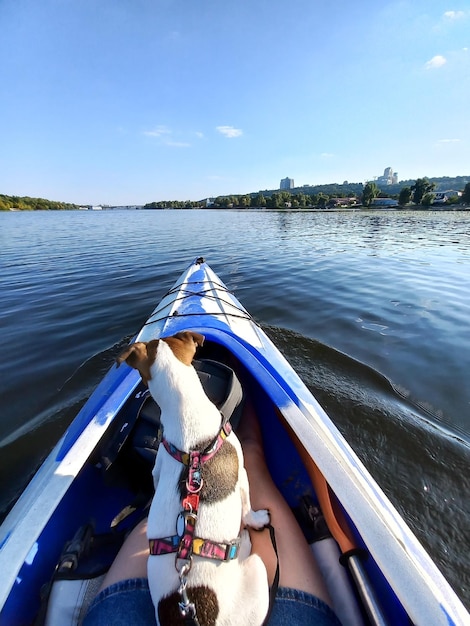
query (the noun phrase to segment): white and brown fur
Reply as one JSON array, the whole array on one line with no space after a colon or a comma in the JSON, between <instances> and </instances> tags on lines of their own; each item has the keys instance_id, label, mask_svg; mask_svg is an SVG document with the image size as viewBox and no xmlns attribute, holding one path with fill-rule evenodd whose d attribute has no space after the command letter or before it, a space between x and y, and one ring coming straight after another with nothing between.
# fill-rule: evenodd
<instances>
[{"instance_id":1,"label":"white and brown fur","mask_svg":"<svg viewBox=\"0 0 470 626\"><path fill-rule=\"evenodd\" d=\"M190 601L195 604L197 617L201 626L262 625L268 609L268 585L265 567L258 555L251 554L251 544L246 526L261 528L270 520L266 510L253 511L250 504L248 480L244 466L241 444L232 431L217 454L202 466L203 485L197 520L195 535L204 539L226 543L241 534L241 544L238 558L225 562L194 556L188 578L187 590ZM165 339L131 344L118 358L118 364L124 361L138 370L160 408L165 438L180 450L204 449L217 435L221 426L221 415L213 403L209 400L191 363L198 346L202 345L204 337L197 333L186 331ZM160 445L153 472L155 491L148 518L148 538L161 538L176 534L176 520L182 509L180 487L186 475L184 467ZM180 597L177 591L180 581L175 565L175 553L149 557L148 564L149 585L156 612L157 623L162 626L183 624L178 607Z\"/></svg>"}]
</instances>

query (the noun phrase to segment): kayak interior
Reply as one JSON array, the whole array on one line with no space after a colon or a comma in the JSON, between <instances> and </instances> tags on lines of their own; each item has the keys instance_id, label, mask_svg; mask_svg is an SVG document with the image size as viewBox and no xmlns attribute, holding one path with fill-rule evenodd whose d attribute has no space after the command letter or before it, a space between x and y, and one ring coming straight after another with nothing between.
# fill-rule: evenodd
<instances>
[{"instance_id":1,"label":"kayak interior","mask_svg":"<svg viewBox=\"0 0 470 626\"><path fill-rule=\"evenodd\" d=\"M143 408L148 398L147 388L139 381L134 390L114 418L91 455L56 507L20 571L1 615L0 624L32 623L39 611L44 610L52 582L65 547L77 534L89 532L93 538L85 549L77 544L78 551L83 548L85 553L76 556L77 564L71 567L68 577L95 577L104 573L112 561L126 534L145 514L153 492L151 475L152 459L142 453L142 448L156 446L157 442L145 440L156 436L149 433L149 424L142 435L142 422L146 419ZM307 539L306 548L315 538L316 531L304 503L318 504L311 480L302 460L277 408L264 388L240 361L236 361L227 348L213 341L206 341L196 357L203 361L207 359L230 364L242 382L244 392L253 403L261 426L267 463L274 481L298 519ZM362 562L368 576L378 590L383 608L393 624L408 624L408 617L373 558L369 555ZM342 508L357 544L366 552L365 546L357 529Z\"/></svg>"}]
</instances>

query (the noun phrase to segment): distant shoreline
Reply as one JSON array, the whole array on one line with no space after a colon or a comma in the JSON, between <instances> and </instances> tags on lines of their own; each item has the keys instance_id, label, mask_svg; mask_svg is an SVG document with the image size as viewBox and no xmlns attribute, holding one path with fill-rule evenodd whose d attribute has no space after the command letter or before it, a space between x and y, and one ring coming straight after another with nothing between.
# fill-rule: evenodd
<instances>
[{"instance_id":1,"label":"distant shoreline","mask_svg":"<svg viewBox=\"0 0 470 626\"><path fill-rule=\"evenodd\" d=\"M0 211L75 210L90 211L99 211L112 209L133 210L152 210L211 209L313 211L363 210L370 208L376 210L465 210L470 204L470 176L446 177L430 179L424 178L414 181L402 181L395 185L378 185L374 182L363 183L349 183L345 182L341 185L332 184L295 188L288 191L277 190L253 192L245 194L223 195L197 200L187 200L183 201L169 200L154 201L141 204L111 205L67 203L32 197L0 194Z\"/></svg>"},{"instance_id":2,"label":"distant shoreline","mask_svg":"<svg viewBox=\"0 0 470 626\"><path fill-rule=\"evenodd\" d=\"M292 213L332 213L371 212L454 212L470 211L470 205L457 205L429 207L411 205L407 206L383 207L376 206L366 207L358 205L353 207L330 207L326 208L314 207L299 208L279 207L189 207L155 208L135 207L130 208L122 206L111 206L100 209L105 212L116 211L198 211L204 210L211 211L275 212ZM60 212L68 212L75 211L95 213L96 209L84 209L79 207L71 209L30 209L12 208L1 211L0 212L6 213L13 212L17 213Z\"/></svg>"}]
</instances>

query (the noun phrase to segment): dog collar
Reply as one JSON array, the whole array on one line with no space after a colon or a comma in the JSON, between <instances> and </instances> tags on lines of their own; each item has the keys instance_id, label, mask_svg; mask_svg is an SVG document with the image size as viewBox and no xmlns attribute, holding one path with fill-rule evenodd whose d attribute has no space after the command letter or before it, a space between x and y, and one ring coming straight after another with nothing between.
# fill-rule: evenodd
<instances>
[{"instance_id":1,"label":"dog collar","mask_svg":"<svg viewBox=\"0 0 470 626\"><path fill-rule=\"evenodd\" d=\"M162 438L162 443L168 453L176 460L186 466L190 466L191 462L191 456L197 453L199 456L199 461L201 465L211 459L217 452L232 430L230 423L228 422L224 424L216 437L206 449L202 451L195 451L187 452L179 450L176 446L167 441L165 437Z\"/></svg>"}]
</instances>

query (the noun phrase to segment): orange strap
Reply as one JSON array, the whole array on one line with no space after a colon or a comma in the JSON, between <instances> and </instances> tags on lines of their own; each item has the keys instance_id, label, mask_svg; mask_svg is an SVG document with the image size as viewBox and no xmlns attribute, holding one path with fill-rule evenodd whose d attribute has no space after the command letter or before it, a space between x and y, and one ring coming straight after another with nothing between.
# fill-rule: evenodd
<instances>
[{"instance_id":1,"label":"orange strap","mask_svg":"<svg viewBox=\"0 0 470 626\"><path fill-rule=\"evenodd\" d=\"M338 543L343 554L357 549L356 543L343 512L334 494L331 490L326 480L316 464L307 451L292 428L281 413L277 411L280 420L286 429L297 450L309 476L315 490L317 498L329 529L334 538Z\"/></svg>"}]
</instances>

